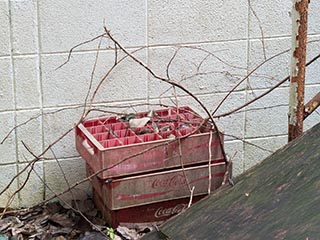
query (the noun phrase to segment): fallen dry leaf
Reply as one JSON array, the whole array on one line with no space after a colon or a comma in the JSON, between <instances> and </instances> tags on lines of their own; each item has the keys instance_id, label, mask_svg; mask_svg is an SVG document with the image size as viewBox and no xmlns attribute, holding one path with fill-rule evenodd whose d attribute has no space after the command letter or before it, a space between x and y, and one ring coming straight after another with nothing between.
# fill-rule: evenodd
<instances>
[{"instance_id":1,"label":"fallen dry leaf","mask_svg":"<svg viewBox=\"0 0 320 240\"><path fill-rule=\"evenodd\" d=\"M58 213L55 213L55 214L51 216L50 215L48 220L52 223L59 225L63 227L71 227L75 224L67 215Z\"/></svg>"}]
</instances>

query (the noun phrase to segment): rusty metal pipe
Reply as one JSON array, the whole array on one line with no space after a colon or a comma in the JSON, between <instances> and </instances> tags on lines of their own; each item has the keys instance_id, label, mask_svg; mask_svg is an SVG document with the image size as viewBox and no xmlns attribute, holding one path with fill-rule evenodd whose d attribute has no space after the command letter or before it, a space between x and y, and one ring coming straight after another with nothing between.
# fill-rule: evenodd
<instances>
[{"instance_id":1,"label":"rusty metal pipe","mask_svg":"<svg viewBox=\"0 0 320 240\"><path fill-rule=\"evenodd\" d=\"M288 141L291 141L303 133L304 105L304 85L305 77L306 55L307 30L308 8L308 0L293 0L292 21L292 50L291 67L290 90L289 106L288 121Z\"/></svg>"},{"instance_id":2,"label":"rusty metal pipe","mask_svg":"<svg viewBox=\"0 0 320 240\"><path fill-rule=\"evenodd\" d=\"M317 94L305 105L304 118L305 119L318 107L320 106L320 92Z\"/></svg>"}]
</instances>

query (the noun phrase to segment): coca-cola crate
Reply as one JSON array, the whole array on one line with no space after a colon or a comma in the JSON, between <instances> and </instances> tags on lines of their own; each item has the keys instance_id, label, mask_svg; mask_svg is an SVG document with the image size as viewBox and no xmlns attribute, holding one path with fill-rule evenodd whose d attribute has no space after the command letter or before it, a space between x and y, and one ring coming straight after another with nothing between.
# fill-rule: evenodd
<instances>
[{"instance_id":1,"label":"coca-cola crate","mask_svg":"<svg viewBox=\"0 0 320 240\"><path fill-rule=\"evenodd\" d=\"M188 197L160 202L133 207L116 210L111 210L105 205L105 201L101 197L94 189L93 192L93 198L96 206L101 212L104 218L111 227L115 228L119 225L130 227L135 227L141 225L156 225L160 224L171 217L187 209L190 197ZM194 203L208 195L203 194L192 198L192 203Z\"/></svg>"},{"instance_id":2,"label":"coca-cola crate","mask_svg":"<svg viewBox=\"0 0 320 240\"><path fill-rule=\"evenodd\" d=\"M113 116L86 120L76 126L76 147L81 156L91 167L96 172L103 169L109 169L97 175L103 179L153 171L161 169L171 169L183 165L187 166L207 162L209 158L209 141L211 144L211 159L218 161L223 159L218 133L215 131L211 132L212 127L210 123L199 129L198 128L203 119L189 107L182 107L178 108L171 108L154 111L150 121L146 123L144 127L130 128L127 119ZM148 117L149 112L141 112L134 115L136 119ZM179 141L172 141L172 139L183 136L193 132L196 131L192 135ZM220 134L221 140L223 144L223 135ZM210 131L212 134L212 140L210 141Z\"/></svg>"},{"instance_id":3,"label":"coca-cola crate","mask_svg":"<svg viewBox=\"0 0 320 240\"><path fill-rule=\"evenodd\" d=\"M194 188L193 193L194 196L202 195L208 193L209 179L209 165L202 165L200 166L196 166L164 171L155 173L144 174L128 177L124 177L117 179L111 179L103 180L95 176L92 179L92 184L93 188L103 201L106 207L111 210L115 210L170 200L176 199L185 198L190 196L190 189ZM211 164L211 192L217 189L222 183L226 170L224 161L219 161L221 162ZM91 176L94 172L87 163L87 176Z\"/></svg>"}]
</instances>

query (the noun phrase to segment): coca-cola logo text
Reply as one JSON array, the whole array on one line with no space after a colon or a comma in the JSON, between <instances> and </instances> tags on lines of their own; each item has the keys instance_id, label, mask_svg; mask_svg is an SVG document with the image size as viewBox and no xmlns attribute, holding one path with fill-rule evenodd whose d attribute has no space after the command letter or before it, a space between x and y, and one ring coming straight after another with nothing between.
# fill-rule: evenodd
<instances>
[{"instance_id":1,"label":"coca-cola logo text","mask_svg":"<svg viewBox=\"0 0 320 240\"><path fill-rule=\"evenodd\" d=\"M180 213L181 212L185 209L187 208L187 204L179 204L173 207L169 208L167 208L161 207L157 209L154 215L157 218L165 217Z\"/></svg>"},{"instance_id":2,"label":"coca-cola logo text","mask_svg":"<svg viewBox=\"0 0 320 240\"><path fill-rule=\"evenodd\" d=\"M182 185L186 184L186 180L184 176L185 175L175 175L168 178L162 179L157 178L153 181L152 186L152 188L167 187L171 187L179 185Z\"/></svg>"}]
</instances>

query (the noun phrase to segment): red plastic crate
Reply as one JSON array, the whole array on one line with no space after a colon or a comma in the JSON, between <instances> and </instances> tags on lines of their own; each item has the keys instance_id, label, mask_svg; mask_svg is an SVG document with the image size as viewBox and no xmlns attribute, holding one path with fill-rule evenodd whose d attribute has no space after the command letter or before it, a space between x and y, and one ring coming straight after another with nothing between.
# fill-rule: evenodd
<instances>
[{"instance_id":1,"label":"red plastic crate","mask_svg":"<svg viewBox=\"0 0 320 240\"><path fill-rule=\"evenodd\" d=\"M116 210L154 203L164 201L185 198L191 195L188 186L188 182L191 189L194 187L193 195L196 196L208 193L209 179L209 169L208 165L202 165L181 169L169 170L156 173L143 174L130 177L125 177L113 180L109 179L106 181L96 177L92 177L92 184L93 188L103 201L103 203L109 210ZM224 161L219 163L211 164L211 192L212 192L221 186L225 173L225 165ZM93 170L87 164L87 176L93 175Z\"/></svg>"},{"instance_id":2,"label":"red plastic crate","mask_svg":"<svg viewBox=\"0 0 320 240\"><path fill-rule=\"evenodd\" d=\"M93 189L93 198L97 208L101 211L102 215L109 225L115 228L120 225L130 227L135 227L141 225L156 225L160 224L171 217L181 212L187 208L190 198L188 197L160 202L134 207L116 210L112 210L105 206L104 201L98 193ZM199 201L207 195L199 195L192 198L192 203Z\"/></svg>"},{"instance_id":3,"label":"red plastic crate","mask_svg":"<svg viewBox=\"0 0 320 240\"><path fill-rule=\"evenodd\" d=\"M179 145L178 141L172 142L171 136L177 137L186 135L198 128L203 119L189 107L181 107L177 109L173 108L154 111L152 122L147 123L143 128L129 128L129 123L121 119L114 116L91 119L85 121L76 126L76 147L81 156L91 167L96 172L103 169L109 169L98 176L103 179L167 169L190 165L208 162L209 156L209 141L211 125L208 124L189 137L181 140ZM218 138L218 133L213 131L211 144L212 160L221 161L223 157ZM136 113L136 118L146 117L148 112ZM148 151L144 150L163 143L163 145L152 149ZM127 157L141 152L145 153L129 158ZM223 142L223 135L220 134L221 138Z\"/></svg>"}]
</instances>

